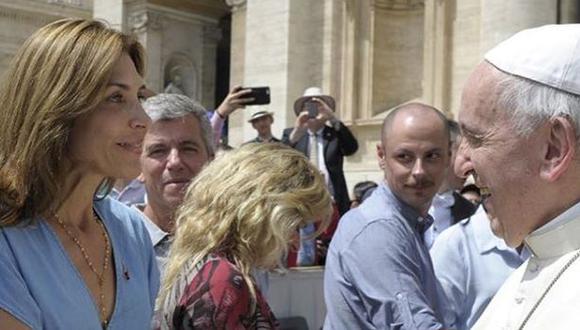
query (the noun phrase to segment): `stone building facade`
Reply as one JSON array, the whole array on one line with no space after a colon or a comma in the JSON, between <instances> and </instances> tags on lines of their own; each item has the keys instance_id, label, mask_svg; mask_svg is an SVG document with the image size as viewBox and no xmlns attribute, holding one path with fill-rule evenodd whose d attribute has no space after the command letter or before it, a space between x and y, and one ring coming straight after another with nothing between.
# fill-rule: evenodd
<instances>
[{"instance_id":1,"label":"stone building facade","mask_svg":"<svg viewBox=\"0 0 580 330\"><path fill-rule=\"evenodd\" d=\"M499 42L521 29L553 23L579 22L580 1L571 0L318 0L226 0L232 8L231 81L247 85L269 85L272 90L272 104L267 108L276 115L274 132L278 133L294 124L293 102L308 86L318 86L336 98L339 117L353 130L360 143L360 151L347 159L345 167L349 187L362 180L382 180L376 160L376 147L380 133L380 123L390 109L406 102L421 101L435 106L453 118L458 110L462 86L469 73L482 58L483 54ZM252 128L245 122L252 110L235 114L230 120L230 141L234 146L254 136Z\"/></svg>"},{"instance_id":2,"label":"stone building facade","mask_svg":"<svg viewBox=\"0 0 580 330\"><path fill-rule=\"evenodd\" d=\"M147 86L158 92L168 89L189 95L211 109L223 98L229 85L270 86L272 102L268 107L249 107L232 115L229 122L229 143L236 147L256 134L247 121L252 112L264 108L275 113L274 134L279 136L283 128L293 126L295 116L291 106L307 87L318 86L337 99L337 114L354 132L360 143L360 150L346 161L346 175L350 188L359 180L382 180L375 157L381 121L389 110L398 105L417 100L432 104L451 117L457 114L462 86L467 76L488 49L515 32L525 28L553 23L579 22L580 0L259 0L0 0L0 72L4 71L10 59L24 39L39 27L51 21L67 16L103 18L118 29L136 34L148 52Z\"/></svg>"}]
</instances>

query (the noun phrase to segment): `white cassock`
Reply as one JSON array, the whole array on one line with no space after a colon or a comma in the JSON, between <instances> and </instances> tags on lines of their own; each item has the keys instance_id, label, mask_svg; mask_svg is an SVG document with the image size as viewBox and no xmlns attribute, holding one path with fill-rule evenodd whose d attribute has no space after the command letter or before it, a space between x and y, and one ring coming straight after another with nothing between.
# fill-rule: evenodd
<instances>
[{"instance_id":1,"label":"white cassock","mask_svg":"<svg viewBox=\"0 0 580 330\"><path fill-rule=\"evenodd\" d=\"M472 329L479 330L521 329L525 321L524 329L580 329L580 202L556 218L535 231L526 238L525 243L533 255L509 277L500 289Z\"/></svg>"}]
</instances>

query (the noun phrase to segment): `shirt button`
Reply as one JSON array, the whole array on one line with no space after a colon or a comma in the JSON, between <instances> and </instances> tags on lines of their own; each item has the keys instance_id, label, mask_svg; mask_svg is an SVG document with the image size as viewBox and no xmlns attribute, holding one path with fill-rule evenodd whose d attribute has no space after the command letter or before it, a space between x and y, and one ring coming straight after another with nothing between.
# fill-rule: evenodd
<instances>
[{"instance_id":1,"label":"shirt button","mask_svg":"<svg viewBox=\"0 0 580 330\"><path fill-rule=\"evenodd\" d=\"M524 299L524 297L516 297L515 300L516 304L520 304L523 303Z\"/></svg>"},{"instance_id":2,"label":"shirt button","mask_svg":"<svg viewBox=\"0 0 580 330\"><path fill-rule=\"evenodd\" d=\"M397 293L396 296L396 298L400 300L401 298L402 300L403 296L401 293Z\"/></svg>"},{"instance_id":3,"label":"shirt button","mask_svg":"<svg viewBox=\"0 0 580 330\"><path fill-rule=\"evenodd\" d=\"M533 273L537 272L539 268L538 264L532 261L531 261L529 265L529 271Z\"/></svg>"}]
</instances>

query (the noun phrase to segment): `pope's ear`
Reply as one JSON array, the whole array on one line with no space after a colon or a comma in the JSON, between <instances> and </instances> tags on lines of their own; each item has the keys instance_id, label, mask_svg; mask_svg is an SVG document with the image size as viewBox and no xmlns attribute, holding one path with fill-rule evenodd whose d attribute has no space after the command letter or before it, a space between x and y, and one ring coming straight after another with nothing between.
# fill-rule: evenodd
<instances>
[{"instance_id":1,"label":"pope's ear","mask_svg":"<svg viewBox=\"0 0 580 330\"><path fill-rule=\"evenodd\" d=\"M541 177L548 181L552 182L556 181L566 173L575 157L577 143L575 133L575 129L568 117L559 116L549 120L549 130L545 144L545 153L540 171L541 171Z\"/></svg>"}]
</instances>

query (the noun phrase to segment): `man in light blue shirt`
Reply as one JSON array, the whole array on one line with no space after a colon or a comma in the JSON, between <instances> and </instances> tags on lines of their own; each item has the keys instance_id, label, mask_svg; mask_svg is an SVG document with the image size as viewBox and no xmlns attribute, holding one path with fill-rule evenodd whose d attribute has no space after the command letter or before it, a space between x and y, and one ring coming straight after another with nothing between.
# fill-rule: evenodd
<instances>
[{"instance_id":1,"label":"man in light blue shirt","mask_svg":"<svg viewBox=\"0 0 580 330\"><path fill-rule=\"evenodd\" d=\"M443 311L446 325L454 329L462 330L471 328L477 320L497 291L512 272L521 265L528 255L527 250L523 251L522 255L515 249L508 247L503 240L493 234L488 216L484 209L481 205L475 215L451 227L439 235L430 251L436 276L440 283L442 288L440 300L445 307Z\"/></svg>"},{"instance_id":2,"label":"man in light blue shirt","mask_svg":"<svg viewBox=\"0 0 580 330\"><path fill-rule=\"evenodd\" d=\"M341 220L330 245L325 271L324 288L327 311L324 329L439 329L443 327L437 300L437 285L428 251L423 241L423 233L433 221L428 212L431 201L443 181L449 162L449 131L445 117L437 110L424 104L410 103L391 111L383 123L381 142L377 147L379 163L385 174L385 180L362 205L346 213Z\"/></svg>"}]
</instances>

